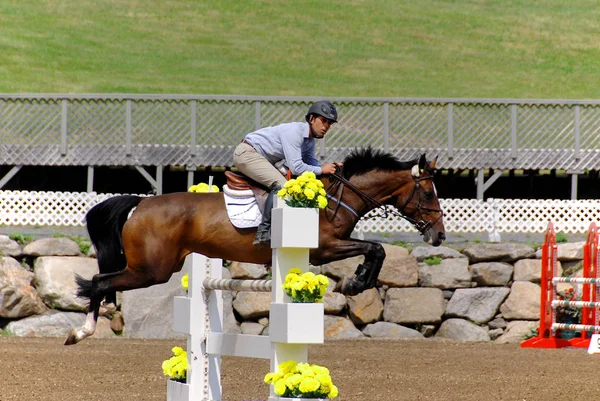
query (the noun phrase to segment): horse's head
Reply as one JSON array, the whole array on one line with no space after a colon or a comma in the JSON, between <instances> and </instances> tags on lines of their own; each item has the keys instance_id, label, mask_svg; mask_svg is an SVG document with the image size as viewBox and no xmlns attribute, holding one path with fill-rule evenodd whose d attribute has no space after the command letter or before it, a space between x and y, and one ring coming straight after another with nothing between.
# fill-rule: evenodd
<instances>
[{"instance_id":1,"label":"horse's head","mask_svg":"<svg viewBox=\"0 0 600 401\"><path fill-rule=\"evenodd\" d=\"M424 241L430 243L434 246L439 246L445 239L445 231L443 223L443 213L440 206L435 186L433 182L433 172L437 158L432 161L428 162L424 153L410 171L410 178L407 185L403 185L399 190L399 193L393 198L396 200L394 205L421 233L424 237Z\"/></svg>"}]
</instances>

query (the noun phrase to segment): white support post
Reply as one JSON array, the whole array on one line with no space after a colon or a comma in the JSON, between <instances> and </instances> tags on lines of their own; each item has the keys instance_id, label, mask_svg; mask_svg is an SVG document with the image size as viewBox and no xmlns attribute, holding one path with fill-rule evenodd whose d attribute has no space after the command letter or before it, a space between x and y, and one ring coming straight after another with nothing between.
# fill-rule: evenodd
<instances>
[{"instance_id":1,"label":"white support post","mask_svg":"<svg viewBox=\"0 0 600 401\"><path fill-rule=\"evenodd\" d=\"M188 366L186 384L169 381L167 393L167 401L177 401L208 400L221 401L221 380L220 375L221 355L207 353L207 339L209 332L222 333L223 329L223 303L222 290L205 290L202 283L206 277L222 279L222 261L218 259L209 259L202 255L194 253L186 258L185 266L188 270L188 294L184 297L174 297L174 316L173 327L175 331L188 334L187 347Z\"/></svg>"},{"instance_id":2,"label":"white support post","mask_svg":"<svg viewBox=\"0 0 600 401\"><path fill-rule=\"evenodd\" d=\"M275 372L281 363L290 360L298 362L308 362L308 343L322 343L324 336L323 322L324 318L323 304L292 304L290 299L284 292L282 286L289 269L298 268L304 272L308 272L309 256L309 249L318 247L319 214L317 209L293 208L288 207L278 198L272 213L272 239L271 246L273 250L272 277L272 301L270 309L270 337L272 345L271 372ZM274 392L271 385L269 401L275 401L281 399Z\"/></svg>"}]
</instances>

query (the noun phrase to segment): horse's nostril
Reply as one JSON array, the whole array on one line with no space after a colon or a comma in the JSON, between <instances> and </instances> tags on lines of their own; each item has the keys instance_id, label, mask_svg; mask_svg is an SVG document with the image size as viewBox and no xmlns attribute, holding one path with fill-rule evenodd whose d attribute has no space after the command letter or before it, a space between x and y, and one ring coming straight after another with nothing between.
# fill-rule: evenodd
<instances>
[{"instance_id":1,"label":"horse's nostril","mask_svg":"<svg viewBox=\"0 0 600 401\"><path fill-rule=\"evenodd\" d=\"M445 233L441 232L440 232L438 236L441 241L444 241L446 238Z\"/></svg>"}]
</instances>

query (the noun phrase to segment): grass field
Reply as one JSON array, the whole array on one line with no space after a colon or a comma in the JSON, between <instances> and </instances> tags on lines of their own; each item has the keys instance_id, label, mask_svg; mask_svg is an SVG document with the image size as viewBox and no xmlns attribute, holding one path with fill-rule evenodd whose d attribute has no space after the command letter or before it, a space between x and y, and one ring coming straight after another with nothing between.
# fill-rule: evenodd
<instances>
[{"instance_id":1,"label":"grass field","mask_svg":"<svg viewBox=\"0 0 600 401\"><path fill-rule=\"evenodd\" d=\"M0 93L154 93L312 96L522 98L591 99L600 97L600 9L594 0L558 0L536 1L498 0L443 1L429 0L246 1L134 0L2 0L0 6Z\"/></svg>"}]
</instances>

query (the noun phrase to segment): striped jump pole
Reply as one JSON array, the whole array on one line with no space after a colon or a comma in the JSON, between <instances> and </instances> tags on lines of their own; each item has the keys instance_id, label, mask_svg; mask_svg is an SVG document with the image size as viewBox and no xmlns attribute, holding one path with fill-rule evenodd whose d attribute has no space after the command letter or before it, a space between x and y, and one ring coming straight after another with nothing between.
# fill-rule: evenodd
<instances>
[{"instance_id":1,"label":"striped jump pole","mask_svg":"<svg viewBox=\"0 0 600 401\"><path fill-rule=\"evenodd\" d=\"M599 292L600 286L600 279L598 275L598 261L599 257L598 232L595 222L590 225L586 242L584 248L584 277L579 278L571 277L557 277L557 248L554 229L552 223L549 223L542 249L541 299L540 306L540 324L537 336L522 342L520 346L530 348L559 348L571 346L573 347L588 348L590 341L588 332L600 332L599 318L600 298ZM583 284L582 301L558 300L556 285L560 283ZM569 307L582 309L582 324L571 324L556 322L556 311L557 307ZM568 340L557 338L557 330L570 330L582 332L579 337Z\"/></svg>"}]
</instances>

